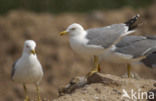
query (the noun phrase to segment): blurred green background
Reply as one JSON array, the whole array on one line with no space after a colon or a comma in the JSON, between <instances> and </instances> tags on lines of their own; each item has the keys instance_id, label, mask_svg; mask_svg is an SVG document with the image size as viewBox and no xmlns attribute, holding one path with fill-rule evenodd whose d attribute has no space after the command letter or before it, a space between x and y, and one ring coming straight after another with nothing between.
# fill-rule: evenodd
<instances>
[{"instance_id":1,"label":"blurred green background","mask_svg":"<svg viewBox=\"0 0 156 101\"><path fill-rule=\"evenodd\" d=\"M38 12L49 12L54 13L71 12L86 12L94 10L103 9L112 9L121 8L127 6L129 6L133 8L139 8L146 7L151 4L154 0L0 0L0 13L2 14L6 13L11 9L21 9Z\"/></svg>"}]
</instances>

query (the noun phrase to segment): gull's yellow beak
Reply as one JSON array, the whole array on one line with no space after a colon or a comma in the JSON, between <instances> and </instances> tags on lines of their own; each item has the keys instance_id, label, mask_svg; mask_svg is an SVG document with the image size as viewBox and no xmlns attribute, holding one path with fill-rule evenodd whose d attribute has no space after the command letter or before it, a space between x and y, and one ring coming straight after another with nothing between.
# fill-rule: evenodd
<instances>
[{"instance_id":1,"label":"gull's yellow beak","mask_svg":"<svg viewBox=\"0 0 156 101\"><path fill-rule=\"evenodd\" d=\"M64 31L60 33L60 37L61 36L68 34L68 32L66 31Z\"/></svg>"},{"instance_id":2,"label":"gull's yellow beak","mask_svg":"<svg viewBox=\"0 0 156 101\"><path fill-rule=\"evenodd\" d=\"M36 54L35 50L31 50L32 55L33 54Z\"/></svg>"}]
</instances>

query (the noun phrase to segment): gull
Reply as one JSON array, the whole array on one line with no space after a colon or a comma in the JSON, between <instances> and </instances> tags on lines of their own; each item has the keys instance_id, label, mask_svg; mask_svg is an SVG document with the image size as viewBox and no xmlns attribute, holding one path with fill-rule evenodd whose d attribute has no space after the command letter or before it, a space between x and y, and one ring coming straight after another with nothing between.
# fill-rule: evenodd
<instances>
[{"instance_id":1,"label":"gull","mask_svg":"<svg viewBox=\"0 0 156 101\"><path fill-rule=\"evenodd\" d=\"M12 71L11 72L11 76L12 80L16 82L24 84L23 85L23 86L25 93L25 100L23 101L28 101L30 100L27 94L27 89L26 84L35 84L37 92L38 97L38 101L42 101L41 100L39 93L39 84L43 76L43 72L42 67L37 57L35 50L36 45L35 41L31 40L26 40L24 44L24 47L22 55L13 65Z\"/></svg>"},{"instance_id":2,"label":"gull","mask_svg":"<svg viewBox=\"0 0 156 101\"><path fill-rule=\"evenodd\" d=\"M106 51L113 48L112 46L121 40L121 38L134 32L136 31L134 30L137 26L135 23L139 17L139 14L137 14L137 15L133 17L129 20L124 23L118 24L113 24L109 26L98 28L94 28L85 30L80 24L74 23L68 26L66 30L60 33L61 37L62 36L66 34L69 34L70 45L73 50L82 55L89 56L93 56L94 58L94 68L88 74L88 75L92 75L93 73L98 72L100 71L99 56L105 52Z\"/></svg>"},{"instance_id":3,"label":"gull","mask_svg":"<svg viewBox=\"0 0 156 101\"><path fill-rule=\"evenodd\" d=\"M124 38L120 40L120 42L115 45L114 44L114 49L113 49L108 52L101 55L101 58L103 58L103 60L114 63L122 63L127 64L128 77L130 77L131 73L130 72L132 63L133 64L140 63L145 65L149 67L155 67L156 65L155 58L156 60L156 37L154 36L125 36Z\"/></svg>"}]
</instances>

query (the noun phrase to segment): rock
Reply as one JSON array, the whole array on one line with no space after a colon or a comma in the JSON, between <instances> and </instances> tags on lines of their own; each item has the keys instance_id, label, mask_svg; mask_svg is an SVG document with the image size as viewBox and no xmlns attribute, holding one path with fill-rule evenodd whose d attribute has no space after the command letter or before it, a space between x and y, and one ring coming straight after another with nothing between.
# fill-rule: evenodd
<instances>
[{"instance_id":1,"label":"rock","mask_svg":"<svg viewBox=\"0 0 156 101\"><path fill-rule=\"evenodd\" d=\"M147 93L148 96L149 94L149 92L156 92L154 85L155 81L153 80L138 79L130 78L124 78L108 74L107 74L96 73L91 76L87 78L84 76L80 77L76 77L71 80L67 85L59 90L59 97L53 101L132 101L137 100L146 101L149 99L144 99L147 97L143 97L143 100L141 95L143 92ZM126 93L129 97L121 97ZM135 93L136 99L132 95L132 93ZM150 100L148 101L156 101L155 99Z\"/></svg>"}]
</instances>

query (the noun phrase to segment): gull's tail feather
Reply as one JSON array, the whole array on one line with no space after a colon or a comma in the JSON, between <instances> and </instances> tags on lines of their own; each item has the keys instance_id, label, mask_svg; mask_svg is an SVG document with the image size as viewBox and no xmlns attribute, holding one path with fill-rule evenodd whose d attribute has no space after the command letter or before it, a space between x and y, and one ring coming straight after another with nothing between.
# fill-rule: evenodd
<instances>
[{"instance_id":1,"label":"gull's tail feather","mask_svg":"<svg viewBox=\"0 0 156 101\"><path fill-rule=\"evenodd\" d=\"M138 27L137 26L139 25L135 24L138 19L140 16L138 13L137 15L133 17L129 20L125 22L126 26L127 26L130 28L128 29L129 31L134 29Z\"/></svg>"}]
</instances>

